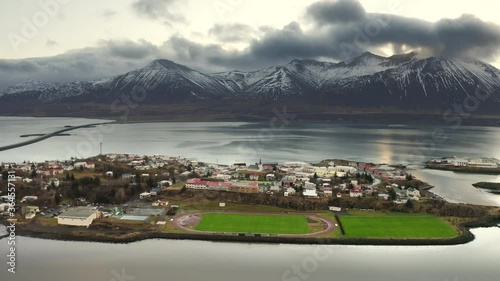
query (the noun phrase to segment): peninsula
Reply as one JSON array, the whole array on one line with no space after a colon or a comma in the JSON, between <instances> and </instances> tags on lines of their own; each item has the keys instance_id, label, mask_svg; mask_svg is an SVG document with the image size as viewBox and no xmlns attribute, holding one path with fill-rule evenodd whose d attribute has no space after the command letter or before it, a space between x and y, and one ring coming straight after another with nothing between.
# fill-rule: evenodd
<instances>
[{"instance_id":1,"label":"peninsula","mask_svg":"<svg viewBox=\"0 0 500 281\"><path fill-rule=\"evenodd\" d=\"M40 163L3 163L0 210L6 222L11 208L15 209L17 231L19 235L56 239L123 243L152 238L186 239L275 243L405 245L447 245L464 243L474 239L467 227L496 225L500 215L500 208L449 203L427 191L429 186L406 171L403 166L356 162L340 159L329 159L317 163L295 162L276 163L259 160L254 163L235 163L228 165L199 162L177 157L118 154L108 154L85 159L74 159L67 161L47 161ZM16 185L15 199L7 191L7 178Z\"/></svg>"}]
</instances>

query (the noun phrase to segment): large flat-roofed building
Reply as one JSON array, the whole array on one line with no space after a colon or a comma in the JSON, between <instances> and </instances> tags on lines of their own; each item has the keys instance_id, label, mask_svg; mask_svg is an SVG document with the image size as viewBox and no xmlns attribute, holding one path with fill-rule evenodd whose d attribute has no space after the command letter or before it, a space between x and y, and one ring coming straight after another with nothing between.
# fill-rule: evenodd
<instances>
[{"instance_id":1,"label":"large flat-roofed building","mask_svg":"<svg viewBox=\"0 0 500 281\"><path fill-rule=\"evenodd\" d=\"M63 213L58 216L58 224L64 225L79 226L84 226L88 227L93 221L93 220L97 218L98 211L93 207L75 207L67 210Z\"/></svg>"}]
</instances>

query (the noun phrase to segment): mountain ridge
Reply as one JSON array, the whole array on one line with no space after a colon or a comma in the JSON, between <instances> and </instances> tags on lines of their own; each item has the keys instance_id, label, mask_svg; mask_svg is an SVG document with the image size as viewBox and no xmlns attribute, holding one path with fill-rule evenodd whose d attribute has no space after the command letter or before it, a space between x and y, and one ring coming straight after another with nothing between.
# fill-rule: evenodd
<instances>
[{"instance_id":1,"label":"mountain ridge","mask_svg":"<svg viewBox=\"0 0 500 281\"><path fill-rule=\"evenodd\" d=\"M324 62L308 59L293 59L288 64L269 67L254 71L242 71L236 70L207 74L166 59L158 59L141 68L107 79L95 81L82 81L67 83L54 83L39 81L30 81L18 84L0 91L0 101L8 103L54 103L109 102L139 87L146 89L148 93L146 103L168 104L182 102L204 102L208 100L230 102L250 100L259 100L272 103L301 100L300 102L328 104L334 106L359 106L363 107L406 106L410 103L421 109L441 109L454 103L462 102L475 93L478 88L491 94L493 98L488 110L498 113L500 108L500 71L491 65L478 60L447 57L437 57L419 58L416 52L385 57L366 52L358 56L338 63Z\"/></svg>"}]
</instances>

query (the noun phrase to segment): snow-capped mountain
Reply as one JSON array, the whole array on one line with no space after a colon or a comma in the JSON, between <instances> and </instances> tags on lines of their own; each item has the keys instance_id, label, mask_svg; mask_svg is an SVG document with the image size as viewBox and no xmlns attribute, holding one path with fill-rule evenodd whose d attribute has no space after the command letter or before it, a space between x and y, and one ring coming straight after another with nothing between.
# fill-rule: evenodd
<instances>
[{"instance_id":1,"label":"snow-capped mountain","mask_svg":"<svg viewBox=\"0 0 500 281\"><path fill-rule=\"evenodd\" d=\"M432 108L442 108L464 100L475 93L477 88L492 94L492 100L488 107L497 111L500 107L500 71L491 65L475 60L441 57L420 58L414 53L384 57L372 54L367 52L357 57L337 63L295 59L284 66L275 66L251 72L233 71L211 74L205 74L168 60L155 60L145 67L113 78L97 81L62 84L31 81L13 86L0 92L0 101L42 102L46 103L101 102L109 101L138 89L148 94L144 102L157 103L190 102L215 100L229 102L250 100L277 101L300 100L311 103L318 102L331 105L368 106L407 106L421 109Z\"/></svg>"}]
</instances>

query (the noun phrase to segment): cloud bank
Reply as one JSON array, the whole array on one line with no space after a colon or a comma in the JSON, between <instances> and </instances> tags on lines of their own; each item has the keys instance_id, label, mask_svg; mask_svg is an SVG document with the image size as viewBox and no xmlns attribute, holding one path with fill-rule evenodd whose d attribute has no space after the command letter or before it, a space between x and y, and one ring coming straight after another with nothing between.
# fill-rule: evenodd
<instances>
[{"instance_id":1,"label":"cloud bank","mask_svg":"<svg viewBox=\"0 0 500 281\"><path fill-rule=\"evenodd\" d=\"M252 27L242 23L218 24L207 28L207 36L213 38L213 44L200 43L178 35L167 38L162 45L155 45L145 41L102 41L95 47L73 50L59 56L36 59L16 60L0 60L0 88L29 79L34 79L65 82L78 80L97 79L123 73L143 66L157 58L166 58L206 72L213 72L233 69L250 70L277 64L283 64L295 58L310 59L326 58L333 60L344 60L366 51L379 52L390 47L396 53L413 50L432 56L458 56L479 58L488 61L498 57L500 42L500 26L467 14L453 19L442 19L436 22L429 22L418 19L399 16L389 13L368 13L357 0L327 0L314 3L304 11L304 17L281 28L263 27ZM137 0L132 5L132 9L139 15L151 20L170 21L184 21L185 17L175 13L175 6L178 0ZM226 47L231 43L243 43L247 46L243 49L233 49Z\"/></svg>"}]
</instances>

